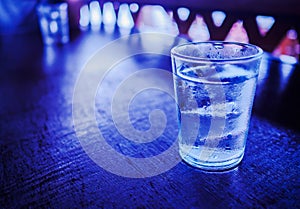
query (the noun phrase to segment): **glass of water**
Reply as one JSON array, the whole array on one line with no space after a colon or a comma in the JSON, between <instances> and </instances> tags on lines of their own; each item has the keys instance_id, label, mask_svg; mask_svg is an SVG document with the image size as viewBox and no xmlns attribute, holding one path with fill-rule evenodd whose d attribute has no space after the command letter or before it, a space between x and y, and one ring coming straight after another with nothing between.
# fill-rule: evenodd
<instances>
[{"instance_id":1,"label":"glass of water","mask_svg":"<svg viewBox=\"0 0 300 209\"><path fill-rule=\"evenodd\" d=\"M46 45L57 44L64 44L68 42L69 40L69 33L68 10L68 4L65 2L54 1L53 4L50 0L49 2L43 2L39 4L37 8L37 12L39 20L39 24L42 35L43 41Z\"/></svg>"},{"instance_id":2,"label":"glass of water","mask_svg":"<svg viewBox=\"0 0 300 209\"><path fill-rule=\"evenodd\" d=\"M171 51L172 66L176 101L178 105L178 115L180 132L179 135L179 151L182 158L186 163L198 168L211 171L218 171L227 170L237 166L241 161L244 155L247 136L253 101L255 92L260 62L263 52L259 47L246 43L210 41L208 42L188 43L174 47Z\"/></svg>"}]
</instances>

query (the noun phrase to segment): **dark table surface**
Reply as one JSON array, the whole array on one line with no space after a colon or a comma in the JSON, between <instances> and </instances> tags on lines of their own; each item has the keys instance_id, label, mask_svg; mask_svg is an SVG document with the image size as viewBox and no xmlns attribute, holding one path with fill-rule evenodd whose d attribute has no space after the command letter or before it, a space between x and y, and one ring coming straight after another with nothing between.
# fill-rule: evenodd
<instances>
[{"instance_id":1,"label":"dark table surface","mask_svg":"<svg viewBox=\"0 0 300 209\"><path fill-rule=\"evenodd\" d=\"M102 29L98 31L85 31L72 33L71 42L63 46L44 47L39 34L10 35L1 37L0 78L0 208L300 208L300 109L300 66L283 63L266 54L262 61L245 154L243 161L236 169L226 172L214 173L204 172L191 167L180 161L177 154L168 153L167 158L155 158L161 153L166 153L176 140L178 132L177 127L175 103L171 95L154 88L145 89L134 96L134 87L165 83L162 89L168 91L173 88L169 75L171 69L170 58L167 54L168 48L163 45L173 45L161 40L143 38L129 39L124 38L116 42L115 47L110 49L112 41L121 36L118 32L107 33ZM128 112L132 130L139 130L143 139L143 132L150 130L159 132L159 137L152 142L127 140L122 134L131 129L118 130L114 120L125 120ZM123 51L141 47L145 41L148 49L144 51L156 53L139 53L126 57ZM111 105L123 103L128 109L124 112L118 111L112 116ZM144 74L143 69L166 69L166 77L162 73ZM165 117L151 118L151 111L158 109L164 111ZM160 133L160 127L151 126L151 121L165 124L165 129ZM95 59L98 50L106 56ZM156 50L159 45L163 46L161 55ZM84 70L89 65L95 69ZM110 70L104 69L113 63ZM100 138L104 138L105 143L100 143ZM135 164L135 159L140 159L139 164ZM93 129L96 123L98 132ZM114 150L109 152L108 145ZM82 77L82 86L78 85ZM98 76L103 76L102 82L97 84L102 79ZM87 62L94 59L95 63Z\"/></svg>"}]
</instances>

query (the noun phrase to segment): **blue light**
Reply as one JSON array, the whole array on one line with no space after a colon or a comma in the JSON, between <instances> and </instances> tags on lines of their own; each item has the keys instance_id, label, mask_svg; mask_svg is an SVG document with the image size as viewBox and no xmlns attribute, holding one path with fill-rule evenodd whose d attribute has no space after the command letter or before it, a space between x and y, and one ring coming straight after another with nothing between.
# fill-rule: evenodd
<instances>
[{"instance_id":1,"label":"blue light","mask_svg":"<svg viewBox=\"0 0 300 209\"><path fill-rule=\"evenodd\" d=\"M80 18L79 22L80 26L85 27L87 27L89 24L90 19L89 14L90 16L89 12L89 8L88 5L85 5L81 7L80 10Z\"/></svg>"},{"instance_id":2,"label":"blue light","mask_svg":"<svg viewBox=\"0 0 300 209\"><path fill-rule=\"evenodd\" d=\"M121 4L119 9L118 16L117 25L121 28L125 28L130 29L134 26L134 22L131 14L130 11L128 4Z\"/></svg>"},{"instance_id":3,"label":"blue light","mask_svg":"<svg viewBox=\"0 0 300 209\"><path fill-rule=\"evenodd\" d=\"M130 7L130 11L133 13L136 13L139 9L139 5L136 3L131 3L129 7Z\"/></svg>"},{"instance_id":4,"label":"blue light","mask_svg":"<svg viewBox=\"0 0 300 209\"><path fill-rule=\"evenodd\" d=\"M49 25L50 32L53 33L57 33L58 31L58 25L56 21L51 21Z\"/></svg>"},{"instance_id":5,"label":"blue light","mask_svg":"<svg viewBox=\"0 0 300 209\"><path fill-rule=\"evenodd\" d=\"M212 13L212 17L214 24L218 27L220 27L223 23L226 17L226 14L224 12L220 11L215 11L213 12Z\"/></svg>"},{"instance_id":6,"label":"blue light","mask_svg":"<svg viewBox=\"0 0 300 209\"><path fill-rule=\"evenodd\" d=\"M190 14L190 10L189 9L184 7L179 7L181 8L178 8L177 12L180 20L185 21L187 20Z\"/></svg>"},{"instance_id":7,"label":"blue light","mask_svg":"<svg viewBox=\"0 0 300 209\"><path fill-rule=\"evenodd\" d=\"M110 2L106 2L105 4L104 2L103 9L103 23L106 25L114 25L116 22L116 16L114 8L112 3Z\"/></svg>"},{"instance_id":8,"label":"blue light","mask_svg":"<svg viewBox=\"0 0 300 209\"><path fill-rule=\"evenodd\" d=\"M260 30L259 30L261 34L261 35L265 35L268 32L275 22L275 19L273 17L269 16L260 16L260 15L256 17L256 21L258 26Z\"/></svg>"},{"instance_id":9,"label":"blue light","mask_svg":"<svg viewBox=\"0 0 300 209\"><path fill-rule=\"evenodd\" d=\"M287 55L280 55L279 58L283 63L291 64L292 65L297 63L297 59L295 57Z\"/></svg>"},{"instance_id":10,"label":"blue light","mask_svg":"<svg viewBox=\"0 0 300 209\"><path fill-rule=\"evenodd\" d=\"M90 9L90 21L92 28L99 28L102 20L101 12L99 3L97 2L99 1L91 1L89 5Z\"/></svg>"}]
</instances>

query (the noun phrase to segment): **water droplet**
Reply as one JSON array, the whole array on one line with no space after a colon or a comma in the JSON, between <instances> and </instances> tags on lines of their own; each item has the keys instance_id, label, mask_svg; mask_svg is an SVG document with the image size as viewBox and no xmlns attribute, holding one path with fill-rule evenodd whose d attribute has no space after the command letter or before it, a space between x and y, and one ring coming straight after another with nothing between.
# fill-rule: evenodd
<instances>
[{"instance_id":1,"label":"water droplet","mask_svg":"<svg viewBox=\"0 0 300 209\"><path fill-rule=\"evenodd\" d=\"M231 150L231 147L228 145L226 145L225 150Z\"/></svg>"},{"instance_id":2,"label":"water droplet","mask_svg":"<svg viewBox=\"0 0 300 209\"><path fill-rule=\"evenodd\" d=\"M213 159L217 159L218 157L218 156L214 154L212 157Z\"/></svg>"}]
</instances>

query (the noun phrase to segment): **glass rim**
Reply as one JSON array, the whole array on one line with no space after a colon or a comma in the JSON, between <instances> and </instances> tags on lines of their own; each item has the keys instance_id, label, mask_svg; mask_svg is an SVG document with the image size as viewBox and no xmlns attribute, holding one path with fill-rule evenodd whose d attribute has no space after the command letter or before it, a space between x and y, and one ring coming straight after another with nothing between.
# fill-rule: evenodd
<instances>
[{"instance_id":1,"label":"glass rim","mask_svg":"<svg viewBox=\"0 0 300 209\"><path fill-rule=\"evenodd\" d=\"M45 9L55 9L64 10L68 9L68 3L66 2L60 2L52 3L46 2L42 2L38 4L36 8L38 12L43 11Z\"/></svg>"},{"instance_id":2,"label":"glass rim","mask_svg":"<svg viewBox=\"0 0 300 209\"><path fill-rule=\"evenodd\" d=\"M186 61L204 63L213 62L217 63L218 62L238 62L248 60L252 60L258 59L263 55L264 51L259 47L253 44L240 42L230 41L200 41L198 42L190 42L182 44L175 46L171 49L171 56L175 57L178 59ZM210 58L200 57L185 55L177 51L180 48L184 46L191 45L199 45L202 44L221 44L241 46L256 49L257 51L258 52L251 55L247 55L238 57L228 58Z\"/></svg>"}]
</instances>

